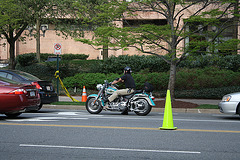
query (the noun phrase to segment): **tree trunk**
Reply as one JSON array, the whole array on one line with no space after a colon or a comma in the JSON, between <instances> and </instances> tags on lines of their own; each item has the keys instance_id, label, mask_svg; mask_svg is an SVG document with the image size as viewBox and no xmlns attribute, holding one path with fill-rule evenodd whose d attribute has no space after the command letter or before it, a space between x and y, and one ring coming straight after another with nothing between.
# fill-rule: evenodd
<instances>
[{"instance_id":1,"label":"tree trunk","mask_svg":"<svg viewBox=\"0 0 240 160\"><path fill-rule=\"evenodd\" d=\"M10 50L9 48L10 57L9 68L10 69L14 70L16 65L15 58L15 41L11 41L9 42L10 46Z\"/></svg>"},{"instance_id":2,"label":"tree trunk","mask_svg":"<svg viewBox=\"0 0 240 160\"><path fill-rule=\"evenodd\" d=\"M13 29L9 28L9 36L6 36L8 42L10 46L9 50L10 56L9 65L9 69L13 69L14 70L16 65L15 56L15 42Z\"/></svg>"},{"instance_id":3,"label":"tree trunk","mask_svg":"<svg viewBox=\"0 0 240 160\"><path fill-rule=\"evenodd\" d=\"M104 44L102 53L103 59L104 60L108 58L108 47L109 46L105 45Z\"/></svg>"},{"instance_id":4,"label":"tree trunk","mask_svg":"<svg viewBox=\"0 0 240 160\"><path fill-rule=\"evenodd\" d=\"M176 75L176 62L172 62L170 66L170 73L168 86L168 90L170 90L171 98L171 100L175 100L175 89Z\"/></svg>"},{"instance_id":5,"label":"tree trunk","mask_svg":"<svg viewBox=\"0 0 240 160\"><path fill-rule=\"evenodd\" d=\"M39 63L40 61L40 22L41 21L37 20L36 29L37 34L36 37L36 57Z\"/></svg>"},{"instance_id":6,"label":"tree trunk","mask_svg":"<svg viewBox=\"0 0 240 160\"><path fill-rule=\"evenodd\" d=\"M239 4L239 0L236 0L235 4L234 5L234 14L233 21L234 25L233 30L233 37L234 39L238 39L238 29L239 17L236 15L239 15L239 8L238 10ZM238 52L238 48L237 50L238 46L237 44L235 47L235 52L237 55Z\"/></svg>"}]
</instances>

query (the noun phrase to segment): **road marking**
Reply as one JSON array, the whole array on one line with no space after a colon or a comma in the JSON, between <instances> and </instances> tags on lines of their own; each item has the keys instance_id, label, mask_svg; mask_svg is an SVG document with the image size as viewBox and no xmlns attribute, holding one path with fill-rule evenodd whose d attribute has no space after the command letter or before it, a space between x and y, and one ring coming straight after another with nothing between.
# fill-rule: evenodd
<instances>
[{"instance_id":1,"label":"road marking","mask_svg":"<svg viewBox=\"0 0 240 160\"><path fill-rule=\"evenodd\" d=\"M118 117L108 117L104 116L100 117L95 117L89 116L89 118L96 119L114 119L129 120L156 120L158 121L162 119L160 118L156 118L140 117L141 118L133 117L122 117L116 116ZM205 120L189 119L173 119L173 121L182 121L197 122L207 122L222 123L240 123L240 121L234 120L228 121L230 120Z\"/></svg>"},{"instance_id":2,"label":"road marking","mask_svg":"<svg viewBox=\"0 0 240 160\"><path fill-rule=\"evenodd\" d=\"M64 127L87 128L92 128L109 129L123 129L140 130L161 130L158 128L153 128L135 127L126 127L108 126L97 126L79 125L65 125L47 124L32 124L14 123L0 123L0 125L8 125L25 126L33 126L50 127ZM180 131L197 132L210 132L227 133L240 133L240 131L228 130L213 130L195 129L177 129L173 131Z\"/></svg>"},{"instance_id":3,"label":"road marking","mask_svg":"<svg viewBox=\"0 0 240 160\"><path fill-rule=\"evenodd\" d=\"M190 154L199 154L202 152L192 151L179 151L163 150L155 150L139 149L134 149L118 148L110 148L94 147L87 147L71 146L65 146L49 145L42 145L26 144L21 144L18 146L23 147L33 147L50 148L57 148L74 149L79 149L96 150L101 150L118 151L122 151L139 152L147 152L164 153L173 153Z\"/></svg>"},{"instance_id":4,"label":"road marking","mask_svg":"<svg viewBox=\"0 0 240 160\"><path fill-rule=\"evenodd\" d=\"M211 132L226 133L240 133L240 131L226 130L210 130L196 129L176 129L179 131L184 131L199 132Z\"/></svg>"},{"instance_id":5,"label":"road marking","mask_svg":"<svg viewBox=\"0 0 240 160\"><path fill-rule=\"evenodd\" d=\"M79 115L78 112L59 112L56 114L61 115Z\"/></svg>"},{"instance_id":6,"label":"road marking","mask_svg":"<svg viewBox=\"0 0 240 160\"><path fill-rule=\"evenodd\" d=\"M14 122L23 122L25 121L32 122L45 121L43 122L49 121L53 121L64 120L68 119L66 120L80 119L85 120L89 118L82 118L72 117L74 118L70 117L35 117L33 118L17 119L8 119L5 121Z\"/></svg>"}]
</instances>

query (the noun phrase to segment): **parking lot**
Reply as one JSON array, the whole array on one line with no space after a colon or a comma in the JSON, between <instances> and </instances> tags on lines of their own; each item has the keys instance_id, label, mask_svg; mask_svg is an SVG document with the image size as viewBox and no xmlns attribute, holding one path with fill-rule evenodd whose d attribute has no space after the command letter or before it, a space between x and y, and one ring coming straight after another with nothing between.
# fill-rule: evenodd
<instances>
[{"instance_id":1,"label":"parking lot","mask_svg":"<svg viewBox=\"0 0 240 160\"><path fill-rule=\"evenodd\" d=\"M0 116L1 147L0 152L1 159L239 159L239 154L238 150L240 134L239 125L240 121L240 117L236 116L219 114L179 113L173 113L174 125L179 128L173 131L165 130L158 130L162 126L163 116L163 112L152 112L147 116L141 117L131 113L128 115L121 115L117 112L103 112L97 115L92 115L83 110L49 109L43 109L38 113L25 113L15 119L11 119L7 118L3 115Z\"/></svg>"}]
</instances>

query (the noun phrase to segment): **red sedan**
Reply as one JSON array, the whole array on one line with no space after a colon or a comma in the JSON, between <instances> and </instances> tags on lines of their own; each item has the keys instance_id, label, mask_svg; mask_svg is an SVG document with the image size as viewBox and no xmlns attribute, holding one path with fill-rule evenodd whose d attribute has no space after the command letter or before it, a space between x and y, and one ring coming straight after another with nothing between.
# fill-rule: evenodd
<instances>
[{"instance_id":1,"label":"red sedan","mask_svg":"<svg viewBox=\"0 0 240 160\"><path fill-rule=\"evenodd\" d=\"M14 81L4 78L0 77L0 114L4 114L8 116L9 117L16 117L26 110L28 107L32 107L40 105L40 96L37 89L35 85L32 85L20 84Z\"/></svg>"}]
</instances>

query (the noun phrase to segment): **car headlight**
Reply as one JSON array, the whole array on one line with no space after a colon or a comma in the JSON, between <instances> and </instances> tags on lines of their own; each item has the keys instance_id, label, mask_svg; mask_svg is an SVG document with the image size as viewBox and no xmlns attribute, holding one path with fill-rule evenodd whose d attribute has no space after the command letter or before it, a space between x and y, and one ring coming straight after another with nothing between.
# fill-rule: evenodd
<instances>
[{"instance_id":1,"label":"car headlight","mask_svg":"<svg viewBox=\"0 0 240 160\"><path fill-rule=\"evenodd\" d=\"M229 95L225 95L224 97L223 95L222 101L225 102L229 102L231 98L231 96Z\"/></svg>"}]
</instances>

